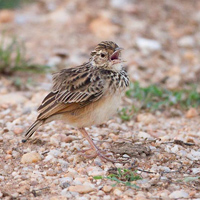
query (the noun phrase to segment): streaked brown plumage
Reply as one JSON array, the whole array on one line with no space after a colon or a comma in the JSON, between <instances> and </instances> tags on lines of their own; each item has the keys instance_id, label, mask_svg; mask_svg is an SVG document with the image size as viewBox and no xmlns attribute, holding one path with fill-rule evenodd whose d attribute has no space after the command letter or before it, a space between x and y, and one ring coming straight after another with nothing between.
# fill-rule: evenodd
<instances>
[{"instance_id":1,"label":"streaked brown plumage","mask_svg":"<svg viewBox=\"0 0 200 200\"><path fill-rule=\"evenodd\" d=\"M120 53L122 49L117 46L114 42L106 41L100 43L91 53L90 61L74 68L64 69L53 75L53 86L52 90L44 99L38 110L39 114L36 121L34 122L26 132L24 142L30 137L31 137L40 125L55 120L63 120L67 123L75 127L79 128L80 132L84 135L91 145L93 149L100 158L107 160L112 161L105 156L100 151L95 145L87 133L84 128L93 125L98 125L109 119L116 111L120 103L122 93L129 84L129 79L126 72L123 68L122 64L123 64Z\"/></svg>"}]
</instances>

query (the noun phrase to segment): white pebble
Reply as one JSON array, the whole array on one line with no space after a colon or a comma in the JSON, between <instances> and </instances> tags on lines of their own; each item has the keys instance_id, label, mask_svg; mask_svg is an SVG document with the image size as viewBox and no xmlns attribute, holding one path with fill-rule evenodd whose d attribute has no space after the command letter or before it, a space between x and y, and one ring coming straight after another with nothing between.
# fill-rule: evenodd
<instances>
[{"instance_id":1,"label":"white pebble","mask_svg":"<svg viewBox=\"0 0 200 200\"><path fill-rule=\"evenodd\" d=\"M22 156L21 161L23 163L33 163L37 162L41 160L41 158L40 154L39 154L35 152L29 152L31 153L27 153Z\"/></svg>"},{"instance_id":2,"label":"white pebble","mask_svg":"<svg viewBox=\"0 0 200 200\"><path fill-rule=\"evenodd\" d=\"M144 51L149 52L160 50L161 50L162 46L161 45L158 41L145 38L137 38L136 40L136 44L140 50Z\"/></svg>"},{"instance_id":3,"label":"white pebble","mask_svg":"<svg viewBox=\"0 0 200 200\"><path fill-rule=\"evenodd\" d=\"M178 40L178 45L181 47L193 47L195 44L194 38L190 36L185 36L181 38Z\"/></svg>"},{"instance_id":4,"label":"white pebble","mask_svg":"<svg viewBox=\"0 0 200 200\"><path fill-rule=\"evenodd\" d=\"M171 198L177 199L182 198L188 198L189 196L189 194L183 190L180 190L172 192L169 196Z\"/></svg>"},{"instance_id":5,"label":"white pebble","mask_svg":"<svg viewBox=\"0 0 200 200\"><path fill-rule=\"evenodd\" d=\"M51 151L47 154L52 155L55 157L59 157L57 156L61 155L61 151L55 149L53 150L49 150Z\"/></svg>"}]
</instances>

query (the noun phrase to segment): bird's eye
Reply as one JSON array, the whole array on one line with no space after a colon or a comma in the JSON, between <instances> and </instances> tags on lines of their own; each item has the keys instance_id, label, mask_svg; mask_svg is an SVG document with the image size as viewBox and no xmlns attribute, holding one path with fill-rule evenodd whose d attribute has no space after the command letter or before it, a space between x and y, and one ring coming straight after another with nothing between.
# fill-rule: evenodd
<instances>
[{"instance_id":1,"label":"bird's eye","mask_svg":"<svg viewBox=\"0 0 200 200\"><path fill-rule=\"evenodd\" d=\"M103 58L106 56L104 55L106 54L102 53L99 55Z\"/></svg>"}]
</instances>

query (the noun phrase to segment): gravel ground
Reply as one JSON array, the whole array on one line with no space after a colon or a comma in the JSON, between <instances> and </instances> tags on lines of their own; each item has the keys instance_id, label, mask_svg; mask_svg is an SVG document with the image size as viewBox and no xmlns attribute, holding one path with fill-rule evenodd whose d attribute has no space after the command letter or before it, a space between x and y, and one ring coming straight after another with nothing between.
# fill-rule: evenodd
<instances>
[{"instance_id":1,"label":"gravel ground","mask_svg":"<svg viewBox=\"0 0 200 200\"><path fill-rule=\"evenodd\" d=\"M109 152L118 160L128 159L128 163L105 163L98 159L86 159L79 151L88 147L88 143L77 130L61 122L52 122L41 127L28 143L22 144L21 140L24 132L37 116L36 109L51 87L51 74L43 75L16 73L11 76L0 76L0 128L0 181L0 199L48 199L52 200L69 199L91 200L128 199L144 200L149 199L200 199L200 146L199 109L191 109L187 111L176 111L176 115L169 115L165 112L148 113L142 112L128 122L124 122L116 115L108 122L98 127L88 127L87 130L99 147ZM29 4L22 8L12 11L1 11L0 18L0 28L7 31L5 37L9 40L13 34L25 42L27 49L27 55L36 63L51 65L52 69L74 66L87 61L91 49L102 40L113 40L125 49L123 56L127 62L127 68L132 81L138 81L143 85L154 83L160 84L169 89L176 89L184 86L189 83L198 83L200 71L200 59L199 55L200 43L200 2L195 0L141 1L118 0L102 1L48 1L41 0L36 3ZM141 176L141 180L133 181L139 188L125 186L124 184L111 185L117 182L105 178L97 180L92 177L97 176L106 176L116 168L137 170L137 174ZM13 82L15 78L20 78L22 84L19 90ZM124 104L128 104L128 100L124 97ZM32 81L28 83L30 77Z\"/></svg>"}]
</instances>

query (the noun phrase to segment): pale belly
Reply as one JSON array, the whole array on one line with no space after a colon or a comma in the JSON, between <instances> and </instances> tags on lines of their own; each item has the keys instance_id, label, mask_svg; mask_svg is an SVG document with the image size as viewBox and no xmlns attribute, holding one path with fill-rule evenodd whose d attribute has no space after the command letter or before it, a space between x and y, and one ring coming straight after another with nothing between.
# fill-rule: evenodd
<instances>
[{"instance_id":1,"label":"pale belly","mask_svg":"<svg viewBox=\"0 0 200 200\"><path fill-rule=\"evenodd\" d=\"M92 103L85 107L78 110L73 113L66 113L61 116L58 116L57 120L58 119L65 121L68 124L75 127L79 128L84 127L88 127L93 125L97 125L101 124L109 119L116 113L121 101L121 93L115 93L115 94L103 97L99 101Z\"/></svg>"}]
</instances>

